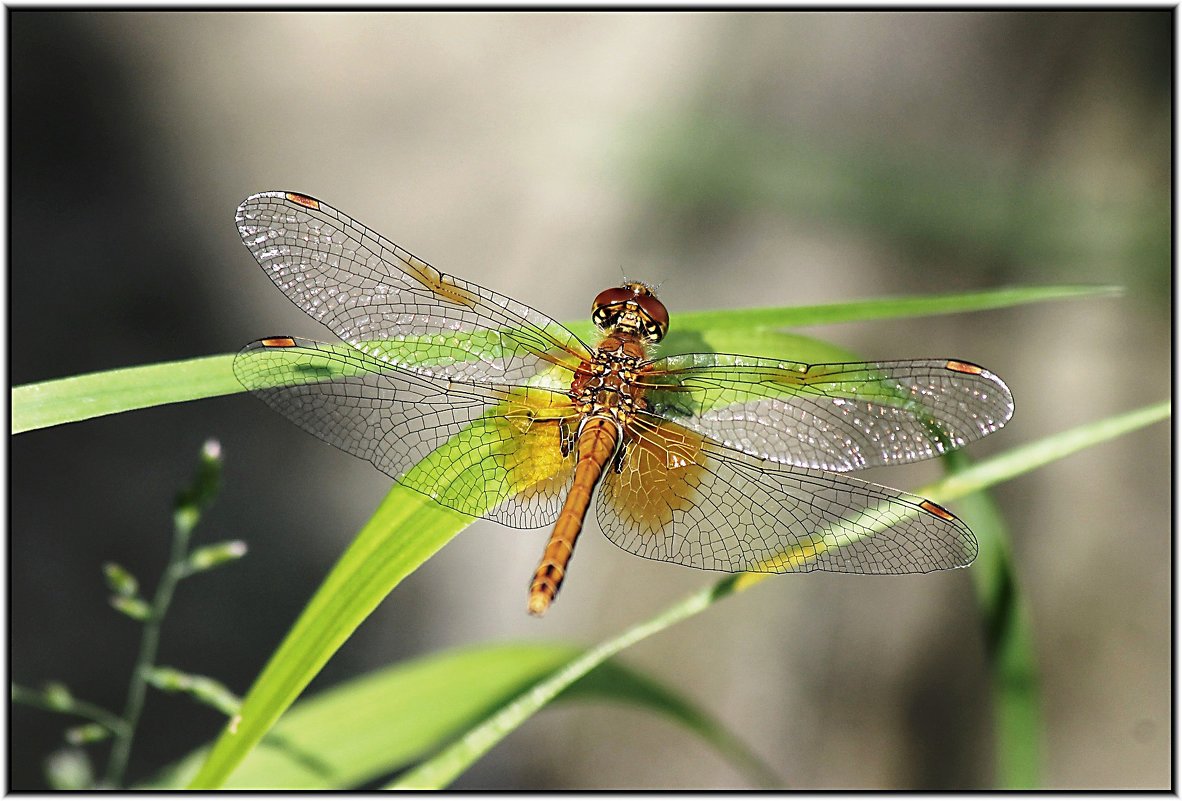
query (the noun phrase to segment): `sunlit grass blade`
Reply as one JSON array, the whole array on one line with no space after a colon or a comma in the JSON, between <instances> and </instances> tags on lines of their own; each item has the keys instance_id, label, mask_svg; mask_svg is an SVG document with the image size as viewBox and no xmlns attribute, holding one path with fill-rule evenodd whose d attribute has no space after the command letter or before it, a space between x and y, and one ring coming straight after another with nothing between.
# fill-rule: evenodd
<instances>
[{"instance_id":1,"label":"sunlit grass blade","mask_svg":"<svg viewBox=\"0 0 1182 801\"><path fill-rule=\"evenodd\" d=\"M917 492L935 500L959 498L977 490L983 489L1095 445L1143 427L1169 418L1171 414L1171 401L1163 402L1087 424L1029 443L973 465L938 482L939 493L922 489Z\"/></svg>"},{"instance_id":2,"label":"sunlit grass blade","mask_svg":"<svg viewBox=\"0 0 1182 801\"><path fill-rule=\"evenodd\" d=\"M234 355L218 355L86 374L19 386L12 389L11 433L14 434L121 412L245 391L230 370Z\"/></svg>"},{"instance_id":3,"label":"sunlit grass blade","mask_svg":"<svg viewBox=\"0 0 1182 801\"><path fill-rule=\"evenodd\" d=\"M13 387L11 433L15 434L116 413L244 391L231 372L232 355L220 355L173 362L110 370ZM663 354L702 349L696 343L703 331L736 332L770 328L788 328L831 323L940 314L1002 308L1030 303L1114 294L1114 287L1051 286L1010 288L967 293L891 298L810 306L679 313L675 318ZM571 323L569 328L586 339L593 339L594 330L588 321ZM787 355L781 357L800 360L801 356Z\"/></svg>"},{"instance_id":4,"label":"sunlit grass blade","mask_svg":"<svg viewBox=\"0 0 1182 801\"><path fill-rule=\"evenodd\" d=\"M732 593L747 589L768 579L771 575L747 573L729 577L694 593L655 616L630 628L579 656L495 712L479 725L464 734L437 755L390 784L389 789L436 789L446 787L478 759L571 684L600 663L636 643L706 609ZM957 499L1036 469L1085 448L1168 418L1171 407L1169 401L1082 426L1037 441L985 461L918 490L916 494L944 503Z\"/></svg>"},{"instance_id":5,"label":"sunlit grass blade","mask_svg":"<svg viewBox=\"0 0 1182 801\"><path fill-rule=\"evenodd\" d=\"M741 328L795 328L808 326L941 315L998 309L1043 302L1119 295L1122 290L1116 286L1080 286L1011 287L963 293L891 297L787 308L766 308L746 309L738 320L730 311L683 311L674 318L674 327L706 328L718 331Z\"/></svg>"},{"instance_id":6,"label":"sunlit grass blade","mask_svg":"<svg viewBox=\"0 0 1182 801\"><path fill-rule=\"evenodd\" d=\"M325 579L245 697L239 715L232 719L191 784L192 788L218 788L350 635L398 583L446 544L456 534L470 523L472 519L439 505L426 496L396 483L379 507Z\"/></svg>"},{"instance_id":7,"label":"sunlit grass blade","mask_svg":"<svg viewBox=\"0 0 1182 801\"><path fill-rule=\"evenodd\" d=\"M354 679L294 705L254 751L233 771L225 785L230 789L350 789L394 773L429 754L543 677L579 655L581 648L558 644L507 644L464 648L423 657ZM625 702L669 717L712 744L757 786L774 786L778 779L742 742L701 711L649 677L609 660L567 688L559 700L592 700ZM146 789L171 789L191 779L208 750L203 748L157 777Z\"/></svg>"}]
</instances>

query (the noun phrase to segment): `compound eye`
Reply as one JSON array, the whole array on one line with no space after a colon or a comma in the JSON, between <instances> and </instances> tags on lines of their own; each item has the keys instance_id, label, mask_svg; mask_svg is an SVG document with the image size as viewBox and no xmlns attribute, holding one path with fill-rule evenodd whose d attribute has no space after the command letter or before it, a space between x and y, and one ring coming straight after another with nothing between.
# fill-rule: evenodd
<instances>
[{"instance_id":1,"label":"compound eye","mask_svg":"<svg viewBox=\"0 0 1182 801\"><path fill-rule=\"evenodd\" d=\"M665 306L653 295L650 294L646 295L640 295L635 298L636 301L647 316L651 319L663 330L667 329L669 325L669 315Z\"/></svg>"},{"instance_id":2,"label":"compound eye","mask_svg":"<svg viewBox=\"0 0 1182 801\"><path fill-rule=\"evenodd\" d=\"M593 303L592 312L596 312L606 307L632 300L635 296L632 290L622 287L614 287L603 291L597 295Z\"/></svg>"}]
</instances>

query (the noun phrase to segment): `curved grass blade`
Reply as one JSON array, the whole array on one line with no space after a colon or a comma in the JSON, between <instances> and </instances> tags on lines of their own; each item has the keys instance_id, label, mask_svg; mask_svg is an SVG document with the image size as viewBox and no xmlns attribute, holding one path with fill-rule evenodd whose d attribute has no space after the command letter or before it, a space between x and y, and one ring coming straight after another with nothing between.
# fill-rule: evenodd
<instances>
[{"instance_id":1,"label":"curved grass blade","mask_svg":"<svg viewBox=\"0 0 1182 801\"><path fill-rule=\"evenodd\" d=\"M747 589L769 578L770 574L747 573L729 577L694 593L659 614L628 629L573 660L501 708L437 755L391 784L387 789L436 789L446 787L467 768L569 685L602 662L634 644L708 608L730 594ZM920 495L943 503L974 493L1120 435L1168 418L1172 409L1169 401L1081 426L1040 440L980 463L916 491Z\"/></svg>"},{"instance_id":2,"label":"curved grass blade","mask_svg":"<svg viewBox=\"0 0 1182 801\"><path fill-rule=\"evenodd\" d=\"M691 616L705 610L715 602L735 591L739 576L731 576L715 585L700 590L656 616L633 627L576 657L518 696L475 727L465 733L446 749L389 785L386 789L441 789L448 785L481 756L576 681L622 650Z\"/></svg>"},{"instance_id":3,"label":"curved grass blade","mask_svg":"<svg viewBox=\"0 0 1182 801\"><path fill-rule=\"evenodd\" d=\"M11 433L15 434L110 414L228 394L243 391L231 372L232 355L220 355L173 362L111 370L13 387ZM1011 288L967 293L893 298L812 306L680 313L675 319L673 330L662 352L669 353L703 349L692 343L705 332L736 332L770 328L788 328L819 324L940 314L1000 308L1044 301L1110 295L1118 291L1114 287L1052 286ZM584 338L592 337L595 331L588 321L571 324L570 328ZM783 358L801 359L799 355L786 354Z\"/></svg>"},{"instance_id":4,"label":"curved grass blade","mask_svg":"<svg viewBox=\"0 0 1182 801\"><path fill-rule=\"evenodd\" d=\"M1031 614L1025 595L1020 592L1005 523L997 505L987 492L974 492L959 500L959 509L966 519L971 519L981 549L970 575L973 579L982 619L987 657L991 672L994 714L995 760L995 785L1001 789L1035 789L1041 785L1042 723L1041 699ZM944 456L954 475L969 468L970 460L960 451Z\"/></svg>"},{"instance_id":5,"label":"curved grass blade","mask_svg":"<svg viewBox=\"0 0 1182 801\"><path fill-rule=\"evenodd\" d=\"M580 647L555 644L506 644L457 649L405 662L345 683L294 705L254 751L233 771L225 785L230 789L349 789L392 774L431 753L548 674L579 655ZM662 714L687 727L720 751L759 786L774 786L779 780L739 739L674 693L645 675L609 660L568 687L558 700L623 701ZM171 768L142 790L174 788L192 777L208 749L202 749Z\"/></svg>"},{"instance_id":6,"label":"curved grass blade","mask_svg":"<svg viewBox=\"0 0 1182 801\"><path fill-rule=\"evenodd\" d=\"M396 585L470 523L471 519L435 503L430 498L396 483L378 508L325 579L245 697L239 715L233 717L189 787L212 789L220 786L342 644ZM449 453L446 445L425 461L435 458L464 458L462 453Z\"/></svg>"}]
</instances>

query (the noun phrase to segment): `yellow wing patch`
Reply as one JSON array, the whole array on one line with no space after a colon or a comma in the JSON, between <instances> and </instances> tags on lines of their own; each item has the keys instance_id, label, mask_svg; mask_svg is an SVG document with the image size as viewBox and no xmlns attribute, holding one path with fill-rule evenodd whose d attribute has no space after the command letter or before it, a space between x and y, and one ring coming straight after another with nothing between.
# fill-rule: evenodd
<instances>
[{"instance_id":1,"label":"yellow wing patch","mask_svg":"<svg viewBox=\"0 0 1182 801\"><path fill-rule=\"evenodd\" d=\"M628 428L635 436L628 444L621 474L612 478L613 489L610 502L613 509L623 520L633 522L641 532L656 534L672 523L674 511L686 511L694 506L698 485L705 471L701 454L702 437L674 423L663 422L658 425L636 421Z\"/></svg>"},{"instance_id":2,"label":"yellow wing patch","mask_svg":"<svg viewBox=\"0 0 1182 801\"><path fill-rule=\"evenodd\" d=\"M573 455L562 455L560 432L562 420L572 427L577 427L577 414L568 397L553 392L523 389L510 392L498 409L497 425L502 434L498 457L504 467L512 494L544 492L556 492L564 487L574 467Z\"/></svg>"}]
</instances>

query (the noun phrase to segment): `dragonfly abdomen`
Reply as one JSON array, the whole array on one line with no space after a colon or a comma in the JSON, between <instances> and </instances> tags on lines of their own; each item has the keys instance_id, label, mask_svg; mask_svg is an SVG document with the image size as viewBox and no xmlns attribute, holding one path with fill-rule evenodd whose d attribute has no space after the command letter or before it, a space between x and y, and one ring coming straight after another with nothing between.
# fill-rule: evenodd
<instances>
[{"instance_id":1,"label":"dragonfly abdomen","mask_svg":"<svg viewBox=\"0 0 1182 801\"><path fill-rule=\"evenodd\" d=\"M609 417L592 417L584 423L578 438L578 455L572 487L569 491L530 587L528 610L532 615L541 616L555 598L564 578L577 538L581 532L593 493L616 451L620 435L619 425Z\"/></svg>"}]
</instances>

